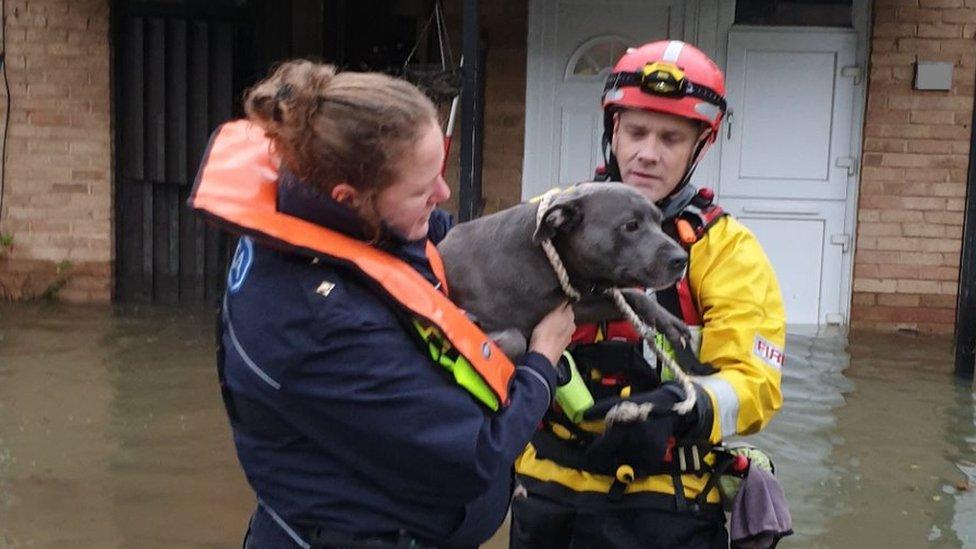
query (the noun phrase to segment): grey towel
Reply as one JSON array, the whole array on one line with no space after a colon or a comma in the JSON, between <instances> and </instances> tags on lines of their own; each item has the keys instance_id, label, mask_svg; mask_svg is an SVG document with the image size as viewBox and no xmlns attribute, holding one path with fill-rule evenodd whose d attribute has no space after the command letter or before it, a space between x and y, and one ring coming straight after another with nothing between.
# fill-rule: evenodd
<instances>
[{"instance_id":1,"label":"grey towel","mask_svg":"<svg viewBox=\"0 0 976 549\"><path fill-rule=\"evenodd\" d=\"M771 473L750 463L749 470L732 504L730 523L731 548L736 549L763 549L775 547L780 539L793 533L791 517L783 490L778 481Z\"/></svg>"}]
</instances>

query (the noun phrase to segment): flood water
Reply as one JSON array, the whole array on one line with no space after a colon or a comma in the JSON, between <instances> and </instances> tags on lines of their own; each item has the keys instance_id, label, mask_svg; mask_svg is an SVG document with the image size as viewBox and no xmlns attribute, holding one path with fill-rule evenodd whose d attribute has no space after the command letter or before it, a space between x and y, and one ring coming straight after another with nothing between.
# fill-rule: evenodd
<instances>
[{"instance_id":1,"label":"flood water","mask_svg":"<svg viewBox=\"0 0 976 549\"><path fill-rule=\"evenodd\" d=\"M210 314L158 309L0 304L0 547L238 547L254 500L237 465L219 395L213 364L213 320ZM952 378L951 340L920 336L833 332L791 328L784 379L785 406L767 431L751 440L771 453L790 503L796 533L780 547L976 547L976 427L972 386ZM504 547L503 535L488 546Z\"/></svg>"}]
</instances>

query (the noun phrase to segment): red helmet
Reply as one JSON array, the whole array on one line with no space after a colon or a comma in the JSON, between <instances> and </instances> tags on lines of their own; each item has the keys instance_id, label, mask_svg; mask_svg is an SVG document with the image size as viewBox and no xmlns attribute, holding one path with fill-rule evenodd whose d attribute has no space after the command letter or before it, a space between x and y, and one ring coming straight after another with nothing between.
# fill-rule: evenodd
<instances>
[{"instance_id":1,"label":"red helmet","mask_svg":"<svg viewBox=\"0 0 976 549\"><path fill-rule=\"evenodd\" d=\"M602 102L608 121L613 110L617 108L628 108L661 112L704 122L711 127L710 141L715 139L726 109L724 76L718 66L705 54L695 47L678 40L652 42L637 48L630 48L620 59L607 79Z\"/></svg>"}]
</instances>

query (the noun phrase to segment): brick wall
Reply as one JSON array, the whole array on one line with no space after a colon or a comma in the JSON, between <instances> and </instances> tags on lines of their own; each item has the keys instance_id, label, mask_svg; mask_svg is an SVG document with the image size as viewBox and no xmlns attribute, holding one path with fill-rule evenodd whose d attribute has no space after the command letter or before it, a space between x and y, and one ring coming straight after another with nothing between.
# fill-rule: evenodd
<instances>
[{"instance_id":1,"label":"brick wall","mask_svg":"<svg viewBox=\"0 0 976 549\"><path fill-rule=\"evenodd\" d=\"M74 301L106 301L110 300L112 248L109 16L108 0L7 0L6 5L7 76L10 84L11 106L3 206L0 219L0 233L13 235L14 247L0 259L0 297L24 297L42 292L60 277L57 266L65 261L72 263L59 297Z\"/></svg>"},{"instance_id":2,"label":"brick wall","mask_svg":"<svg viewBox=\"0 0 976 549\"><path fill-rule=\"evenodd\" d=\"M852 310L852 325L886 329L908 328L928 332L951 332L954 322L976 67L976 0L875 0L874 20L859 209ZM914 64L917 60L954 62L952 91L946 92L912 90Z\"/></svg>"}]
</instances>

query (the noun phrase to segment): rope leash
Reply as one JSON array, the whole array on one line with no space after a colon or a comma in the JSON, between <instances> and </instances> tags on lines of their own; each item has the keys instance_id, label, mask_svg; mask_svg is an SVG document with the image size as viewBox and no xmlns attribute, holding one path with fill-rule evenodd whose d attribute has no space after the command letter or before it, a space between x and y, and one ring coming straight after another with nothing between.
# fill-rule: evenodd
<instances>
[{"instance_id":1,"label":"rope leash","mask_svg":"<svg viewBox=\"0 0 976 549\"><path fill-rule=\"evenodd\" d=\"M697 401L697 393L690 378L670 355L660 345L656 337L657 331L651 326L645 323L637 314L624 297L621 291L617 288L612 288L606 292L613 298L617 307L638 332L640 336L650 343L649 347L653 350L661 364L672 371L676 380L684 389L686 396L685 400L676 403L673 408L679 415L684 415L691 411Z\"/></svg>"},{"instance_id":2,"label":"rope leash","mask_svg":"<svg viewBox=\"0 0 976 549\"><path fill-rule=\"evenodd\" d=\"M542 240L541 245L558 279L562 289L565 294L571 301L576 302L580 300L582 296L572 285L567 272L550 238ZM552 189L544 194L540 199L536 215L536 222L537 230L542 224L544 215L548 208L553 197L560 192L558 189Z\"/></svg>"},{"instance_id":3,"label":"rope leash","mask_svg":"<svg viewBox=\"0 0 976 549\"><path fill-rule=\"evenodd\" d=\"M659 343L657 339L657 330L643 321L626 300L619 288L611 288L605 291L626 319L630 322L641 337L646 340L662 365L672 371L676 381L684 388L686 399L675 404L673 408L679 415L684 415L693 409L697 399L697 393L691 379ZM543 239L541 245L558 279L563 292L574 302L581 299L581 293L574 288L569 280L569 276L550 239ZM539 201L536 217L537 228L542 224L544 215L554 197L562 191L553 189L544 194Z\"/></svg>"}]
</instances>

